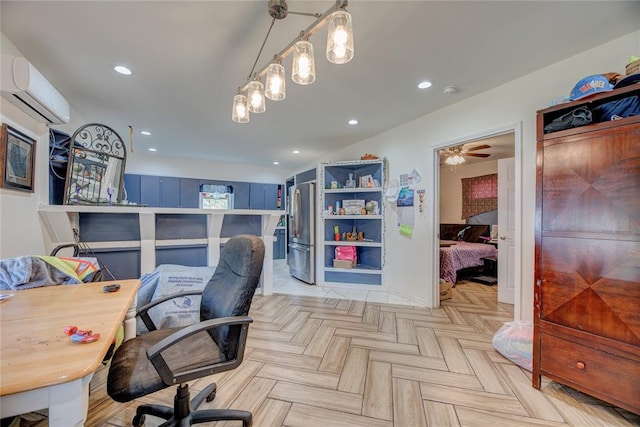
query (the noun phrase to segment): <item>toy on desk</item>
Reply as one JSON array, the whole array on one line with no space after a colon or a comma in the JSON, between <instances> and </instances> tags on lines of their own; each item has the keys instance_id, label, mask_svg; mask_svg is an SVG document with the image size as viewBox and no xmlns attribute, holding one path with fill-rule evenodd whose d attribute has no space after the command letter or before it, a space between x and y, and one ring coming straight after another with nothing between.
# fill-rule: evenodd
<instances>
[{"instance_id":1,"label":"toy on desk","mask_svg":"<svg viewBox=\"0 0 640 427\"><path fill-rule=\"evenodd\" d=\"M67 326L64 330L65 334L70 336L72 342L88 343L96 341L100 338L100 334L93 334L91 330L81 330L76 326Z\"/></svg>"}]
</instances>

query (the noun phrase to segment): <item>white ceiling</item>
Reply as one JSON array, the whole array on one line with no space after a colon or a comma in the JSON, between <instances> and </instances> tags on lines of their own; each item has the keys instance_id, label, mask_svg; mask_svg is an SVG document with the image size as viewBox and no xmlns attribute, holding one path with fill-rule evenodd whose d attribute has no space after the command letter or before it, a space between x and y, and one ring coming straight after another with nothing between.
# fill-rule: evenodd
<instances>
[{"instance_id":1,"label":"white ceiling","mask_svg":"<svg viewBox=\"0 0 640 427\"><path fill-rule=\"evenodd\" d=\"M138 130L151 130L152 137L136 136L136 149L158 148L156 155L192 157L267 166L278 160L281 168L293 170L321 156L493 87L640 28L640 1L566 1L351 1L348 8L353 18L356 57L346 65L332 65L324 58L326 28L311 38L315 48L317 79L311 86L299 86L288 80L286 100L277 103L268 101L265 114L253 114L248 125L231 122L232 99L238 86L244 83L270 24L266 1L1 1L1 30L68 100L85 122L100 122L113 127L126 138L129 124ZM313 21L311 17L293 15L276 22L257 67L261 67ZM324 12L334 1L289 1L290 11ZM125 63L135 73L129 78L114 73L112 66ZM443 95L443 87L454 84L461 88L456 95ZM433 82L433 88L420 91L415 85L426 78ZM356 117L361 123L354 127L346 123ZM284 62L289 76L291 58Z\"/></svg>"}]
</instances>

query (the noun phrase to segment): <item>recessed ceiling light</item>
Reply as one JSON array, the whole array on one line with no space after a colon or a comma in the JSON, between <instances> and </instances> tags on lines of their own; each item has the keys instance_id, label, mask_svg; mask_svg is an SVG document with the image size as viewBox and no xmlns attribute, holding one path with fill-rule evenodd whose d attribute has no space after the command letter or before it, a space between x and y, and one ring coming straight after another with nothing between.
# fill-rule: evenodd
<instances>
[{"instance_id":1,"label":"recessed ceiling light","mask_svg":"<svg viewBox=\"0 0 640 427\"><path fill-rule=\"evenodd\" d=\"M124 66L120 65L114 67L114 70L119 73L125 75L131 75L132 73L132 71L128 68Z\"/></svg>"},{"instance_id":2,"label":"recessed ceiling light","mask_svg":"<svg viewBox=\"0 0 640 427\"><path fill-rule=\"evenodd\" d=\"M298 154L301 152L298 150L293 150L292 154L293 153L294 154Z\"/></svg>"},{"instance_id":3,"label":"recessed ceiling light","mask_svg":"<svg viewBox=\"0 0 640 427\"><path fill-rule=\"evenodd\" d=\"M158 150L155 148L149 148L148 151L155 152Z\"/></svg>"},{"instance_id":4,"label":"recessed ceiling light","mask_svg":"<svg viewBox=\"0 0 640 427\"><path fill-rule=\"evenodd\" d=\"M353 125L355 125L359 123L358 120L354 119L352 119L348 121L348 124Z\"/></svg>"},{"instance_id":5,"label":"recessed ceiling light","mask_svg":"<svg viewBox=\"0 0 640 427\"><path fill-rule=\"evenodd\" d=\"M424 89L428 88L432 86L432 83L429 81L423 81L418 84L418 88L423 89Z\"/></svg>"},{"instance_id":6,"label":"recessed ceiling light","mask_svg":"<svg viewBox=\"0 0 640 427\"><path fill-rule=\"evenodd\" d=\"M275 165L279 165L279 162L278 161L274 161L273 164Z\"/></svg>"},{"instance_id":7,"label":"recessed ceiling light","mask_svg":"<svg viewBox=\"0 0 640 427\"><path fill-rule=\"evenodd\" d=\"M149 136L151 135L151 132L147 131L142 131L140 132L142 135Z\"/></svg>"}]
</instances>

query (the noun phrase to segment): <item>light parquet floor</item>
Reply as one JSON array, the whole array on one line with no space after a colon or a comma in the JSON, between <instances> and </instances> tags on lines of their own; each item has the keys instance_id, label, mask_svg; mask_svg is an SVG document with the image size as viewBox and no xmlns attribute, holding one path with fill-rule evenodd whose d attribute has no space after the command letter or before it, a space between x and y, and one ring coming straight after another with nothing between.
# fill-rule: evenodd
<instances>
[{"instance_id":1,"label":"light parquet floor","mask_svg":"<svg viewBox=\"0 0 640 427\"><path fill-rule=\"evenodd\" d=\"M279 295L255 298L250 313L255 322L251 325L245 361L238 369L193 382L190 387L194 393L215 379L218 384L218 395L214 401L200 406L213 408L228 407L253 411L255 427L322 427L371 427L470 426L475 427L558 426L640 426L640 417L555 383L544 380L542 392L531 388L531 375L496 352L491 343L493 335L505 322L512 320L512 306L496 303L496 288L468 282L458 284L453 290L454 298L443 302L440 309L419 308L410 306L305 296ZM138 401L123 405L112 401L105 393L106 368L97 373L92 382L88 426L129 426ZM139 402L161 402L172 405L174 387L143 398ZM147 416L147 427L159 426L160 420ZM241 423L220 422L209 425L231 427Z\"/></svg>"}]
</instances>

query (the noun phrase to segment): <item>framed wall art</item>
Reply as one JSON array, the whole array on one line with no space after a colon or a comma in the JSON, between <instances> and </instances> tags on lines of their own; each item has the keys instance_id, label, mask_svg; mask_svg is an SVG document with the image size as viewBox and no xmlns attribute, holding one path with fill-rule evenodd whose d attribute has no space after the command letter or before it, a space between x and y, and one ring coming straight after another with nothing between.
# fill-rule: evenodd
<instances>
[{"instance_id":1,"label":"framed wall art","mask_svg":"<svg viewBox=\"0 0 640 427\"><path fill-rule=\"evenodd\" d=\"M35 139L31 138L3 122L1 129L0 158L0 167L2 174L0 177L0 186L4 188L33 192L34 188L35 144Z\"/></svg>"}]
</instances>

